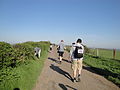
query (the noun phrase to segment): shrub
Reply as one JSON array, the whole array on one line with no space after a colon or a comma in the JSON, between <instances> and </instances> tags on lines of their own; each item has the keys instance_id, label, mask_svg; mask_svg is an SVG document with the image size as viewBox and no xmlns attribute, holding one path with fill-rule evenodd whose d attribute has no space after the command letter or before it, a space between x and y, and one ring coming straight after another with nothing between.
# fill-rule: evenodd
<instances>
[{"instance_id":1,"label":"shrub","mask_svg":"<svg viewBox=\"0 0 120 90\"><path fill-rule=\"evenodd\" d=\"M15 53L15 59L18 60L20 61L18 62L22 61L24 62L24 61L29 59L34 56L34 50L32 46L27 44L21 43L23 44L17 44L13 46L15 50L16 55Z\"/></svg>"},{"instance_id":2,"label":"shrub","mask_svg":"<svg viewBox=\"0 0 120 90\"><path fill-rule=\"evenodd\" d=\"M47 51L49 47L50 42L45 42L41 41L43 42L29 42L21 43L13 45L8 44L10 43L0 42L0 90L12 90L17 87L18 87L22 90L31 90L36 81L43 66L45 58L47 57ZM34 58L34 48L37 47L38 47L42 49L41 56L40 60L36 60L36 58Z\"/></svg>"},{"instance_id":3,"label":"shrub","mask_svg":"<svg viewBox=\"0 0 120 90\"><path fill-rule=\"evenodd\" d=\"M0 42L0 69L4 68L5 67L6 68L7 67L13 62L14 58L14 48L9 44L4 42Z\"/></svg>"}]
</instances>

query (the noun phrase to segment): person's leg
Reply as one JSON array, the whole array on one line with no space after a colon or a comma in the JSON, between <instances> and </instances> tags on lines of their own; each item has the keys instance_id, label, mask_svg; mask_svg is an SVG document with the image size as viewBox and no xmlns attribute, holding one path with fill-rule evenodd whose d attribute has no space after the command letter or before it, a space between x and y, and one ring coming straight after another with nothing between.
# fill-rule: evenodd
<instances>
[{"instance_id":1,"label":"person's leg","mask_svg":"<svg viewBox=\"0 0 120 90\"><path fill-rule=\"evenodd\" d=\"M79 67L78 65L78 75L81 75L82 67L82 60L79 60L78 63Z\"/></svg>"},{"instance_id":2,"label":"person's leg","mask_svg":"<svg viewBox=\"0 0 120 90\"><path fill-rule=\"evenodd\" d=\"M62 61L62 56L60 56L60 61Z\"/></svg>"},{"instance_id":3,"label":"person's leg","mask_svg":"<svg viewBox=\"0 0 120 90\"><path fill-rule=\"evenodd\" d=\"M52 50L52 48L50 48L50 53Z\"/></svg>"},{"instance_id":4,"label":"person's leg","mask_svg":"<svg viewBox=\"0 0 120 90\"><path fill-rule=\"evenodd\" d=\"M77 81L76 80L77 70L77 61L75 60L74 59L72 63L73 75L73 82Z\"/></svg>"},{"instance_id":5,"label":"person's leg","mask_svg":"<svg viewBox=\"0 0 120 90\"><path fill-rule=\"evenodd\" d=\"M40 58L40 50L38 53L38 58Z\"/></svg>"},{"instance_id":6,"label":"person's leg","mask_svg":"<svg viewBox=\"0 0 120 90\"><path fill-rule=\"evenodd\" d=\"M61 52L59 52L59 57L60 65L62 60Z\"/></svg>"},{"instance_id":7,"label":"person's leg","mask_svg":"<svg viewBox=\"0 0 120 90\"><path fill-rule=\"evenodd\" d=\"M77 69L76 68L73 72L73 78L76 78L77 73Z\"/></svg>"},{"instance_id":8,"label":"person's leg","mask_svg":"<svg viewBox=\"0 0 120 90\"><path fill-rule=\"evenodd\" d=\"M40 58L41 56L41 48L40 50Z\"/></svg>"},{"instance_id":9,"label":"person's leg","mask_svg":"<svg viewBox=\"0 0 120 90\"><path fill-rule=\"evenodd\" d=\"M63 57L63 53L65 52L60 52L60 62L61 64Z\"/></svg>"},{"instance_id":10,"label":"person's leg","mask_svg":"<svg viewBox=\"0 0 120 90\"><path fill-rule=\"evenodd\" d=\"M78 82L80 82L80 78L82 69L82 60L78 60Z\"/></svg>"},{"instance_id":11,"label":"person's leg","mask_svg":"<svg viewBox=\"0 0 120 90\"><path fill-rule=\"evenodd\" d=\"M35 51L34 56L36 56L36 52Z\"/></svg>"}]
</instances>

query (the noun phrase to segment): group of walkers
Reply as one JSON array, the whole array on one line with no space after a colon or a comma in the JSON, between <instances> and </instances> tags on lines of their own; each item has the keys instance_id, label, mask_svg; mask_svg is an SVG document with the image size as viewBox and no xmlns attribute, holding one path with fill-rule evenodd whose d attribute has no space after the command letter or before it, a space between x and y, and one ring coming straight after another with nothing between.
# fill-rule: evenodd
<instances>
[{"instance_id":1,"label":"group of walkers","mask_svg":"<svg viewBox=\"0 0 120 90\"><path fill-rule=\"evenodd\" d=\"M82 64L84 53L84 46L82 45L82 41L83 40L79 39L75 42L77 43L72 43L72 47L71 48L70 53L71 67L73 71L73 76L72 81L75 82L80 82L81 71L82 69ZM57 48L59 56L59 61L61 65L62 62L64 51L66 48L64 44L64 42L62 39Z\"/></svg>"}]
</instances>

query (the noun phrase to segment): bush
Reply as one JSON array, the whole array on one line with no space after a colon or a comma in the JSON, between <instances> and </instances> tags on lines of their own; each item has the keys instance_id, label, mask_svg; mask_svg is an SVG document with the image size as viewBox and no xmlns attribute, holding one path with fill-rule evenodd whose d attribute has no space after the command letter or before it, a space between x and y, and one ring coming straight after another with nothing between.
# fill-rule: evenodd
<instances>
[{"instance_id":1,"label":"bush","mask_svg":"<svg viewBox=\"0 0 120 90\"><path fill-rule=\"evenodd\" d=\"M0 90L12 90L17 87L18 87L22 90L31 90L36 81L43 66L45 58L47 57L47 51L49 47L50 42L45 42L41 41L43 42L29 42L21 43L13 45L8 44L10 43L0 42ZM38 47L42 49L41 56L40 60L34 58L34 48L37 47Z\"/></svg>"},{"instance_id":2,"label":"bush","mask_svg":"<svg viewBox=\"0 0 120 90\"><path fill-rule=\"evenodd\" d=\"M37 47L41 48L42 50L41 56L43 55L43 51L47 51L47 48L45 47L49 47L50 43L51 42L47 42L41 41L43 42L28 42L16 44L15 45L11 45L8 43L4 42L0 42L0 70L5 67L5 68L10 67L8 66L15 67L18 63L19 65L22 61L24 63L25 61L31 59L31 58L34 59L34 48Z\"/></svg>"},{"instance_id":3,"label":"bush","mask_svg":"<svg viewBox=\"0 0 120 90\"><path fill-rule=\"evenodd\" d=\"M6 68L7 67L13 62L14 58L14 48L9 44L4 42L0 42L0 71L2 68Z\"/></svg>"},{"instance_id":4,"label":"bush","mask_svg":"<svg viewBox=\"0 0 120 90\"><path fill-rule=\"evenodd\" d=\"M27 44L21 43L23 44L17 44L13 46L15 50L16 55L15 53L15 59L21 61L23 61L24 63L24 61L29 59L33 57L34 55L34 50L32 46Z\"/></svg>"}]
</instances>

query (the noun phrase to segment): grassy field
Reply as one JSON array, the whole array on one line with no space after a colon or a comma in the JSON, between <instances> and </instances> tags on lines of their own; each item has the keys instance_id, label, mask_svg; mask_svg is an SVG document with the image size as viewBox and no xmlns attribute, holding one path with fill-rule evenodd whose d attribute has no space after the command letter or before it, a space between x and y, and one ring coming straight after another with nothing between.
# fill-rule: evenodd
<instances>
[{"instance_id":1,"label":"grassy field","mask_svg":"<svg viewBox=\"0 0 120 90\"><path fill-rule=\"evenodd\" d=\"M85 55L84 59L84 63L89 66L90 66L91 69L95 70L98 74L102 75L106 78L114 83L120 87L120 60L110 59L109 58L97 57L90 55Z\"/></svg>"},{"instance_id":2,"label":"grassy field","mask_svg":"<svg viewBox=\"0 0 120 90\"><path fill-rule=\"evenodd\" d=\"M107 49L98 49L98 56L108 58L113 58L113 50ZM116 50L116 52L115 59L116 59L120 60L120 51L118 50ZM90 54L95 55L97 55L97 49L90 49Z\"/></svg>"},{"instance_id":3,"label":"grassy field","mask_svg":"<svg viewBox=\"0 0 120 90\"><path fill-rule=\"evenodd\" d=\"M32 53L31 56L27 57L29 59L23 58L26 60L17 60L21 62L14 67L9 66L8 68L8 65L6 69L6 67L4 67L1 69L0 70L0 90L32 90L32 89L34 86L38 77L39 76L45 61L48 53L49 43L47 44L43 42L38 43L32 42L25 42L27 43L23 43L19 45L23 45L23 46L27 44L31 46L30 47L31 48L30 50L33 49L33 47L37 47L36 46L41 48L42 50L41 56L39 60L37 57L35 57L34 55L31 50L31 53ZM30 52L28 51L24 54L29 55L31 55L27 52ZM26 49L29 47L24 48L26 50L24 51L29 50L29 49ZM22 53L24 52L19 53L18 55ZM19 47L15 48L15 51L17 48ZM8 58L10 58L9 56ZM8 46L7 47L8 49ZM25 58L25 55L24 56Z\"/></svg>"}]
</instances>

